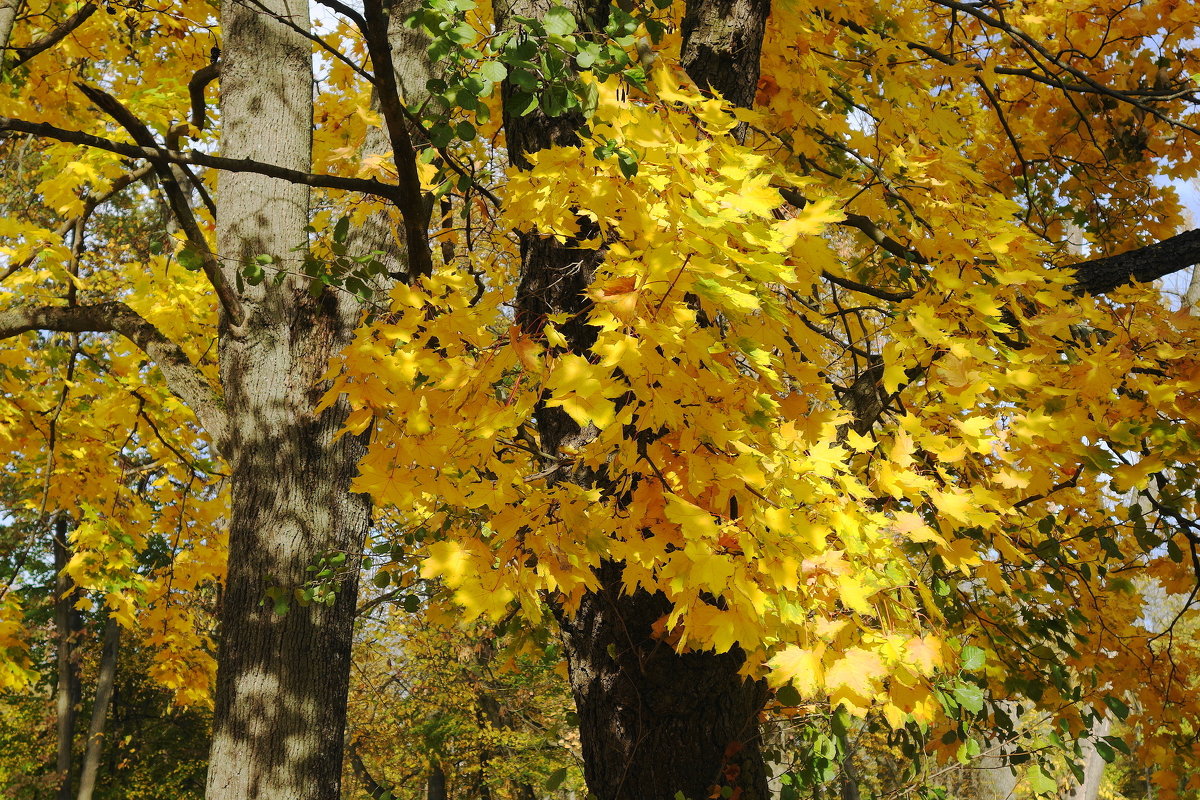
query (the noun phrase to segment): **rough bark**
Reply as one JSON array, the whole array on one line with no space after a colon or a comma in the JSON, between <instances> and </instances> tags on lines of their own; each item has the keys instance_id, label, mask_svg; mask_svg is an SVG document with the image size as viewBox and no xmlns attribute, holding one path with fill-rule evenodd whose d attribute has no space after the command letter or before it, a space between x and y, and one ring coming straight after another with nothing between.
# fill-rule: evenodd
<instances>
[{"instance_id":1,"label":"rough bark","mask_svg":"<svg viewBox=\"0 0 1200 800\"><path fill-rule=\"evenodd\" d=\"M435 759L431 764L427 782L427 791L426 796L427 800L447 800L447 781L445 773L440 762Z\"/></svg>"},{"instance_id":2,"label":"rough bark","mask_svg":"<svg viewBox=\"0 0 1200 800\"><path fill-rule=\"evenodd\" d=\"M1134 282L1150 282L1200 263L1200 229L1193 229L1153 244L1116 255L1086 261L1069 267L1076 272L1076 286L1079 291L1094 294L1103 294Z\"/></svg>"},{"instance_id":3,"label":"rough bark","mask_svg":"<svg viewBox=\"0 0 1200 800\"><path fill-rule=\"evenodd\" d=\"M683 43L681 58L683 67L700 88L717 93L735 105L743 107L753 106L759 77L761 48L770 4L768 0L695 0L687 3L682 25Z\"/></svg>"},{"instance_id":4,"label":"rough bark","mask_svg":"<svg viewBox=\"0 0 1200 800\"><path fill-rule=\"evenodd\" d=\"M766 770L759 746L758 715L767 696L764 684L743 679L738 673L745 659L739 651L679 653L652 633L652 624L670 610L669 601L661 594L623 592L621 565L609 562L598 568L599 590L585 595L575 615L559 614L572 689L578 709L587 785L598 800L672 800L680 793L692 800L706 798L717 784L739 788L745 800L767 797ZM743 105L752 102L758 77L758 59L768 6L767 0L689 4L686 12L684 62L697 84ZM521 236L521 273L516 305L517 323L538 336L548 315L565 314L567 321L559 326L573 351L585 352L597 334L587 323L589 304L585 292L605 254L603 250L575 248L532 233ZM505 128L510 162L519 169L529 167L528 154L551 146L576 144L583 119L575 115L548 118L540 109L522 118L505 113ZM580 428L562 409L539 407L535 418L542 451L551 455L586 442L595 432ZM509 15L542 16L552 4L546 0L520 0L494 5L498 26L505 27ZM603 24L608 3L580 0L565 4L583 26ZM603 486L603 474L577 474L571 479Z\"/></svg>"},{"instance_id":5,"label":"rough bark","mask_svg":"<svg viewBox=\"0 0 1200 800\"><path fill-rule=\"evenodd\" d=\"M332 355L346 344L360 314L356 300L341 292L312 297L297 265L307 241L309 194L307 187L248 173L223 175L217 218L218 249L228 280L256 255L267 254L290 275L278 283L270 279L240 292L246 322L237 328L224 319L221 334L221 371L229 428L227 455L232 471L229 569L221 611L221 637L207 796L214 799L275 798L333 800L339 798L346 702L360 551L369 518L369 500L348 490L363 443L354 436L336 436L348 409L340 401L319 414L315 410L324 388L319 381ZM224 39L221 91L222 153L307 172L311 153L312 77L309 41L270 14L283 16L305 31L309 25L308 5L302 0L266 0L262 12L236 0L222 2ZM302 605L294 595L312 575L305 569L322 557L345 552L347 561L331 581L334 603Z\"/></svg>"},{"instance_id":6,"label":"rough bark","mask_svg":"<svg viewBox=\"0 0 1200 800\"><path fill-rule=\"evenodd\" d=\"M600 800L673 800L680 791L689 800L708 798L714 785L740 788L744 800L766 800L767 776L759 741L758 716L767 697L764 683L748 681L738 674L744 659L740 651L679 653L651 632L653 624L671 609L662 594L622 594L619 565L608 562L600 570L601 591L586 594L576 615L562 621L572 689L576 700L588 788Z\"/></svg>"},{"instance_id":7,"label":"rough bark","mask_svg":"<svg viewBox=\"0 0 1200 800\"><path fill-rule=\"evenodd\" d=\"M54 599L55 616L57 685L56 690L56 720L57 736L56 759L57 800L70 800L72 793L73 748L78 704L81 698L81 685L75 648L81 626L81 616L74 606L78 595L72 580L64 571L70 557L67 543L68 521L61 517L55 524L53 548L56 579Z\"/></svg>"},{"instance_id":8,"label":"rough bark","mask_svg":"<svg viewBox=\"0 0 1200 800\"><path fill-rule=\"evenodd\" d=\"M103 746L104 732L109 707L114 691L120 633L120 628L114 616L110 612L106 622L102 653L84 758L80 772L77 800L91 800L94 793Z\"/></svg>"}]
</instances>

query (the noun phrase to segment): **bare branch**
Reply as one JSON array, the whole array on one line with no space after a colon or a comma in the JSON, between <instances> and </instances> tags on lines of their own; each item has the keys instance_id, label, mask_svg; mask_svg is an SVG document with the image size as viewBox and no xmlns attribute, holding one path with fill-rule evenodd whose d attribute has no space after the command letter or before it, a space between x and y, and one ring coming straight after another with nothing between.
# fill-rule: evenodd
<instances>
[{"instance_id":1,"label":"bare branch","mask_svg":"<svg viewBox=\"0 0 1200 800\"><path fill-rule=\"evenodd\" d=\"M317 3L343 15L351 19L360 30L366 28L366 22L362 15L349 6L336 0L316 0Z\"/></svg>"},{"instance_id":2,"label":"bare branch","mask_svg":"<svg viewBox=\"0 0 1200 800\"><path fill-rule=\"evenodd\" d=\"M57 141L96 148L134 159L145 159L153 162L200 166L231 172L249 172L312 187L357 192L397 202L399 187L373 179L363 179L305 172L247 159L234 159L210 155L194 150L183 152L162 148L145 147L115 141L80 131L60 128L46 123L38 123L0 116L0 132L11 131L52 139Z\"/></svg>"},{"instance_id":3,"label":"bare branch","mask_svg":"<svg viewBox=\"0 0 1200 800\"><path fill-rule=\"evenodd\" d=\"M884 300L896 302L905 300L915 296L915 292L907 291L896 292L877 288L833 274L827 271L822 271L821 276L827 281L848 290L854 291Z\"/></svg>"},{"instance_id":4,"label":"bare branch","mask_svg":"<svg viewBox=\"0 0 1200 800\"><path fill-rule=\"evenodd\" d=\"M43 306L0 311L0 339L10 338L29 331L90 332L115 332L127 338L148 356L161 370L172 393L192 409L219 452L226 438L227 422L218 393L177 344L168 338L151 323L124 303L112 301L93 305L75 306Z\"/></svg>"},{"instance_id":5,"label":"bare branch","mask_svg":"<svg viewBox=\"0 0 1200 800\"><path fill-rule=\"evenodd\" d=\"M203 271L233 325L240 326L245 318L239 297L226 279L216 255L209 247L187 199L170 165L158 161L157 172L169 203L190 245L200 256ZM146 126L115 98L99 89L77 82L76 86L90 101L120 124L140 146L165 152L165 147L159 144ZM177 165L178 169L193 183L199 182L185 165Z\"/></svg>"},{"instance_id":6,"label":"bare branch","mask_svg":"<svg viewBox=\"0 0 1200 800\"><path fill-rule=\"evenodd\" d=\"M1036 62L1035 54L1076 79L1081 86L1096 94L1107 96L1130 105L1159 119L1172 126L1200 135L1200 128L1171 117L1142 99L1143 95L1137 96L1111 88L1094 79L1084 71L1058 58L1027 32L985 12L978 6L951 0L932 0L937 4L964 13L997 30L1004 32L1015 45L1027 53ZM1061 81L1053 85L1066 89L1074 88L1066 86Z\"/></svg>"},{"instance_id":7,"label":"bare branch","mask_svg":"<svg viewBox=\"0 0 1200 800\"><path fill-rule=\"evenodd\" d=\"M191 105L191 123L196 129L203 130L207 122L207 108L204 94L206 87L220 75L220 63L215 61L195 71L188 84L188 88Z\"/></svg>"},{"instance_id":8,"label":"bare branch","mask_svg":"<svg viewBox=\"0 0 1200 800\"><path fill-rule=\"evenodd\" d=\"M1076 272L1075 286L1078 291L1093 294L1103 294L1134 282L1149 282L1200 263L1200 229L1193 229L1153 244L1115 255L1090 260L1066 267Z\"/></svg>"},{"instance_id":9,"label":"bare branch","mask_svg":"<svg viewBox=\"0 0 1200 800\"><path fill-rule=\"evenodd\" d=\"M52 47L81 25L96 11L98 3L90 2L82 6L73 14L41 38L27 45L8 48L16 52L16 58L10 66L19 66L27 62L42 52Z\"/></svg>"}]
</instances>

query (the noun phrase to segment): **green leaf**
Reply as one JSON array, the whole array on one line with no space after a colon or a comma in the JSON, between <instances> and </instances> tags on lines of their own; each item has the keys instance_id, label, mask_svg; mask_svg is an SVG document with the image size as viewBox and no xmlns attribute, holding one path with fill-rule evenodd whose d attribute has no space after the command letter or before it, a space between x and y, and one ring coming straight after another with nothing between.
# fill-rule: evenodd
<instances>
[{"instance_id":1,"label":"green leaf","mask_svg":"<svg viewBox=\"0 0 1200 800\"><path fill-rule=\"evenodd\" d=\"M640 89L645 90L647 86L647 77L645 71L640 67L633 68L624 70L622 74L629 82Z\"/></svg>"},{"instance_id":2,"label":"green leaf","mask_svg":"<svg viewBox=\"0 0 1200 800\"><path fill-rule=\"evenodd\" d=\"M599 96L597 83L588 83L583 86L580 100L583 115L589 119L594 115L598 107Z\"/></svg>"},{"instance_id":3,"label":"green leaf","mask_svg":"<svg viewBox=\"0 0 1200 800\"><path fill-rule=\"evenodd\" d=\"M1029 789L1036 794L1049 794L1057 791L1057 784L1055 780L1044 772L1040 766L1034 766L1027 774Z\"/></svg>"},{"instance_id":4,"label":"green leaf","mask_svg":"<svg viewBox=\"0 0 1200 800\"><path fill-rule=\"evenodd\" d=\"M333 240L336 242L346 242L348 238L350 220L349 216L343 216L336 222L333 232Z\"/></svg>"},{"instance_id":5,"label":"green leaf","mask_svg":"<svg viewBox=\"0 0 1200 800\"><path fill-rule=\"evenodd\" d=\"M982 710L984 702L984 694L981 688L973 684L963 682L956 685L953 692L954 698L963 708L972 713L978 713Z\"/></svg>"},{"instance_id":6,"label":"green leaf","mask_svg":"<svg viewBox=\"0 0 1200 800\"><path fill-rule=\"evenodd\" d=\"M962 668L967 671L975 671L980 669L984 666L986 659L985 651L978 647L969 645L963 647L960 655Z\"/></svg>"},{"instance_id":7,"label":"green leaf","mask_svg":"<svg viewBox=\"0 0 1200 800\"><path fill-rule=\"evenodd\" d=\"M1124 739L1118 736L1103 736L1102 739L1110 746L1126 755L1132 755L1131 749Z\"/></svg>"},{"instance_id":8,"label":"green leaf","mask_svg":"<svg viewBox=\"0 0 1200 800\"><path fill-rule=\"evenodd\" d=\"M464 21L459 23L446 32L446 36L455 43L461 45L469 44L475 41L477 35L473 27L468 23Z\"/></svg>"},{"instance_id":9,"label":"green leaf","mask_svg":"<svg viewBox=\"0 0 1200 800\"><path fill-rule=\"evenodd\" d=\"M509 79L511 84L528 92L535 92L540 84L540 78L535 69L523 68L514 68L509 71Z\"/></svg>"},{"instance_id":10,"label":"green leaf","mask_svg":"<svg viewBox=\"0 0 1200 800\"><path fill-rule=\"evenodd\" d=\"M560 767L550 774L545 783L545 787L547 791L555 791L562 785L566 778L568 771L566 767Z\"/></svg>"},{"instance_id":11,"label":"green leaf","mask_svg":"<svg viewBox=\"0 0 1200 800\"><path fill-rule=\"evenodd\" d=\"M430 142L436 148L444 148L448 146L454 138L455 132L447 123L439 122L429 129L429 134Z\"/></svg>"},{"instance_id":12,"label":"green leaf","mask_svg":"<svg viewBox=\"0 0 1200 800\"><path fill-rule=\"evenodd\" d=\"M776 690L775 697L778 702L785 706L796 707L802 704L803 698L795 687L790 683L782 686Z\"/></svg>"},{"instance_id":13,"label":"green leaf","mask_svg":"<svg viewBox=\"0 0 1200 800\"><path fill-rule=\"evenodd\" d=\"M577 22L569 10L561 6L556 6L548 10L542 21L548 34L552 35L565 36L575 32L577 28Z\"/></svg>"},{"instance_id":14,"label":"green leaf","mask_svg":"<svg viewBox=\"0 0 1200 800\"><path fill-rule=\"evenodd\" d=\"M538 107L538 101L536 96L522 91L514 91L510 96L506 102L506 110L512 115L518 117L524 117Z\"/></svg>"},{"instance_id":15,"label":"green leaf","mask_svg":"<svg viewBox=\"0 0 1200 800\"><path fill-rule=\"evenodd\" d=\"M1116 755L1112 747L1109 746L1108 743L1102 740L1096 740L1091 743L1099 756L1107 763L1111 763L1115 760Z\"/></svg>"},{"instance_id":16,"label":"green leaf","mask_svg":"<svg viewBox=\"0 0 1200 800\"><path fill-rule=\"evenodd\" d=\"M1129 716L1129 707L1122 701L1116 697L1109 695L1104 697L1104 704L1116 715L1119 720L1123 721Z\"/></svg>"},{"instance_id":17,"label":"green leaf","mask_svg":"<svg viewBox=\"0 0 1200 800\"><path fill-rule=\"evenodd\" d=\"M203 260L200 255L190 248L184 248L178 254L177 259L180 265L185 269L192 271L197 271L203 268Z\"/></svg>"},{"instance_id":18,"label":"green leaf","mask_svg":"<svg viewBox=\"0 0 1200 800\"><path fill-rule=\"evenodd\" d=\"M455 128L455 132L459 139L466 141L472 141L476 136L476 128L469 122L464 120L458 123Z\"/></svg>"},{"instance_id":19,"label":"green leaf","mask_svg":"<svg viewBox=\"0 0 1200 800\"><path fill-rule=\"evenodd\" d=\"M508 69L504 64L498 61L488 61L480 66L479 73L483 79L496 83L503 81L508 76Z\"/></svg>"},{"instance_id":20,"label":"green leaf","mask_svg":"<svg viewBox=\"0 0 1200 800\"><path fill-rule=\"evenodd\" d=\"M627 151L622 151L617 154L619 169L626 178L633 178L638 172L639 165L636 157Z\"/></svg>"},{"instance_id":21,"label":"green leaf","mask_svg":"<svg viewBox=\"0 0 1200 800\"><path fill-rule=\"evenodd\" d=\"M590 42L583 42L578 45L578 51L575 57L576 67L581 70L588 70L595 64L600 55L600 45Z\"/></svg>"}]
</instances>

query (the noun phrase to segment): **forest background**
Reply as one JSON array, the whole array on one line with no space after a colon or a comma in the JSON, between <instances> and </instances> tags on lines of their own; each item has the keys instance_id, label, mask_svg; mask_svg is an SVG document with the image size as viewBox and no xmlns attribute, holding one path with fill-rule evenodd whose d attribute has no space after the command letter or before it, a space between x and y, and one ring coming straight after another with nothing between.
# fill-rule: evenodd
<instances>
[{"instance_id":1,"label":"forest background","mask_svg":"<svg viewBox=\"0 0 1200 800\"><path fill-rule=\"evenodd\" d=\"M1184 231L1175 183L1196 177L1196 9L1180 2L687 2L319 2L318 25L300 0L1 3L0 368L3 449L0 627L4 790L14 797L494 797L703 798L1044 795L1166 797L1196 793L1195 607L1200 565L1195 297L1167 300L1153 283L1200 261L1200 231Z\"/></svg>"}]
</instances>

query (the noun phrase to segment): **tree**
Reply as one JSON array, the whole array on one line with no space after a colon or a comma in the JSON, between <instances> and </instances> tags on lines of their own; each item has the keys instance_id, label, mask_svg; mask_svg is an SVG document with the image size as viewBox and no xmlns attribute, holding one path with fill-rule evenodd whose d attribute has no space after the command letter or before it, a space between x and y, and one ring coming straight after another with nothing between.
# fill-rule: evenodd
<instances>
[{"instance_id":1,"label":"tree","mask_svg":"<svg viewBox=\"0 0 1200 800\"><path fill-rule=\"evenodd\" d=\"M461 630L446 609L435 606L414 614L396 608L363 626L371 631L358 642L351 688L350 738L354 743L348 761L356 783L372 797L388 791L396 798L426 798L440 779L445 796L521 800L542 795L544 787L581 787L576 762L569 690L558 670L560 659L547 631L500 631L488 624Z\"/></svg>"},{"instance_id":2,"label":"tree","mask_svg":"<svg viewBox=\"0 0 1200 800\"><path fill-rule=\"evenodd\" d=\"M180 451L219 457L229 472L229 570L224 589L209 796L336 797L359 557L373 498L427 546L426 574L441 576L471 616L552 615L563 631L591 791L602 798L767 794L757 726L769 685L861 715L875 706L894 727L922 736L947 712L950 740L966 746L986 688L1053 708L1071 733L1137 702L1166 721L1184 718L1191 703L1144 628L1129 573L1150 573L1178 592L1192 577L1195 322L1163 308L1152 291L1122 288L1192 265L1199 233L1173 234L1178 202L1152 177L1192 175L1192 9L1089 6L1056 14L943 0L889 6L738 1L676 4L518 2L481 10L462 0L415 6L321 2L341 19L326 37L314 33L303 1L225 2L220 10L221 154L178 150L187 109L199 134L214 66L205 44L211 9L201 1L160 8L53 4L16 22L3 131L51 143L37 207L6 224L9 263L26 277L5 299L0 334L44 349L44 332L117 334L144 353L206 433ZM122 159L146 163L180 234L164 249L195 274L140 282L132 258L80 288L65 248L34 265L47 209L62 215L77 249L90 211L123 176ZM122 554L113 512L42 501L89 523L87 548ZM216 311L182 326L165 312L179 284L200 292ZM1071 265L1060 246L1066 222L1082 225L1100 258ZM191 425L140 364L124 376L154 385L177 438ZM1154 758L1181 729L1165 723L1143 747ZM164 91L138 91L145 68L173 78ZM313 116L312 44L326 70ZM189 496L181 474L152 517ZM200 342L218 332L219 375ZM344 365L325 383L330 358L345 348ZM425 39L394 24L411 12ZM216 208L216 245L208 241L209 202ZM77 123L84 102L104 113Z\"/></svg>"}]
</instances>

